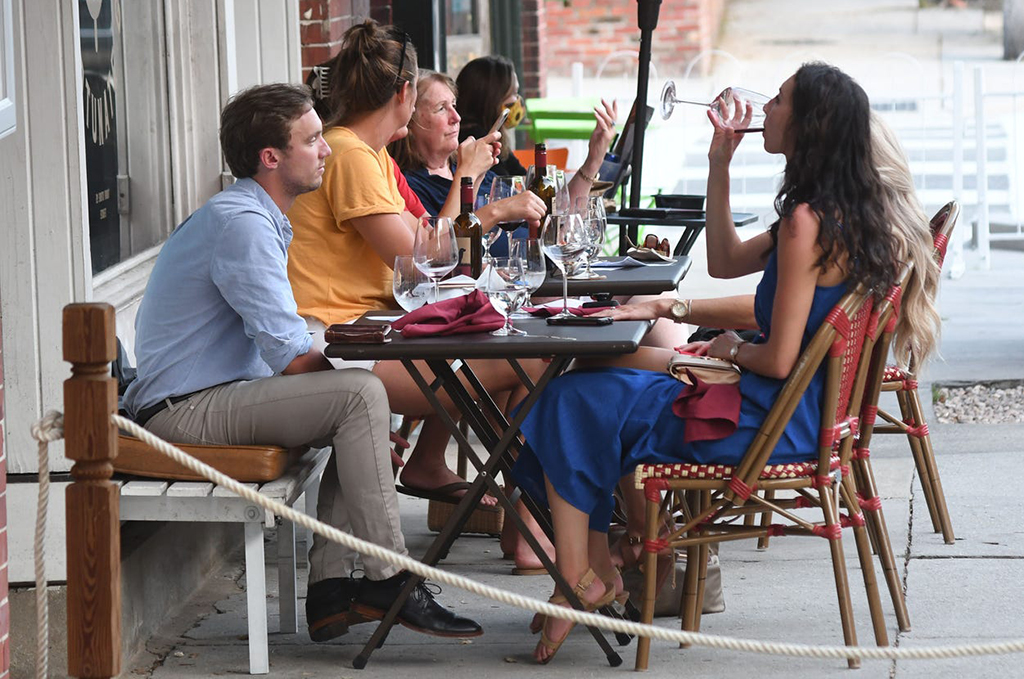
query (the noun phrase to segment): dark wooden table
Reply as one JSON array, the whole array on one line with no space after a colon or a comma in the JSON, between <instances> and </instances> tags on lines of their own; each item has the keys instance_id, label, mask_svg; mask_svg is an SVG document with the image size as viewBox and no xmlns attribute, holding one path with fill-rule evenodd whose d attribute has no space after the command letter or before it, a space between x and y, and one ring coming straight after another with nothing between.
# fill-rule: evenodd
<instances>
[{"instance_id":1,"label":"dark wooden table","mask_svg":"<svg viewBox=\"0 0 1024 679\"><path fill-rule=\"evenodd\" d=\"M551 575L556 584L573 606L582 610L581 603L514 508L517 496L507 497L495 479L498 473L510 471L514 452L518 448L520 426L551 379L565 370L574 357L634 353L651 325L644 321L620 321L604 327L550 326L540 319L516 320L516 326L530 334L525 336L495 337L487 333L405 339L395 331L387 344L329 344L324 351L328 357L350 360L400 360L451 433L459 447L476 469L477 475L450 518L423 558L425 564L434 565L444 557L482 496L488 491L504 506L506 520L512 520ZM470 359L507 360L529 392L510 422L470 367ZM412 577L352 664L358 669L364 668L372 652L385 640L404 601L421 579ZM487 450L486 459L481 459L437 397L442 388ZM517 361L526 358L551 359L541 376L534 382ZM621 658L598 628L588 628L613 667L621 664ZM520 497L544 529L551 531L546 514L528 494ZM369 312L356 322L381 323L380 317L396 316L398 312ZM419 362L425 363L433 377L421 370Z\"/></svg>"},{"instance_id":2,"label":"dark wooden table","mask_svg":"<svg viewBox=\"0 0 1024 679\"><path fill-rule=\"evenodd\" d=\"M614 295L637 295L644 294L655 295L670 290L674 290L689 270L692 262L689 256L677 256L674 263L616 268L595 268L594 272L602 274L606 278L598 279L574 279L570 277L568 281L568 292L569 296L594 295L600 293L610 293ZM562 281L560 276L549 273L542 285L532 294L539 297L560 297L562 293ZM602 257L597 260L616 260L622 257Z\"/></svg>"}]
</instances>

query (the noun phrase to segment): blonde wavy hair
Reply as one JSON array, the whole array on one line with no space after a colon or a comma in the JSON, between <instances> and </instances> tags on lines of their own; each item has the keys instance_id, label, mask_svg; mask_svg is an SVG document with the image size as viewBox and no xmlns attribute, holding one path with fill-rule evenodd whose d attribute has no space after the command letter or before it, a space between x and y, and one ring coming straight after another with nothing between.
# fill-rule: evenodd
<instances>
[{"instance_id":1,"label":"blonde wavy hair","mask_svg":"<svg viewBox=\"0 0 1024 679\"><path fill-rule=\"evenodd\" d=\"M877 113L871 112L872 159L882 179L886 215L897 241L897 256L900 262L909 262L912 266L912 273L903 290L901 309L895 331L893 346L894 359L901 368L908 368L912 357L916 365L922 364L935 349L941 326L941 320L934 302L939 282L940 268L933 255L933 238L927 216L918 200L906 155L895 133Z\"/></svg>"}]
</instances>

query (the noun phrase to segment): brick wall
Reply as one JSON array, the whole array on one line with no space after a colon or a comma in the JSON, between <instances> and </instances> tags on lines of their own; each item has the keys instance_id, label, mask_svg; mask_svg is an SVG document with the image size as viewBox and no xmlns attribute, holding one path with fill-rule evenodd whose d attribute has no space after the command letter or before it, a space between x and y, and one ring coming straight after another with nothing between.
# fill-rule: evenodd
<instances>
[{"instance_id":1,"label":"brick wall","mask_svg":"<svg viewBox=\"0 0 1024 679\"><path fill-rule=\"evenodd\" d=\"M545 71L551 71L551 59L553 51L550 41L553 35L551 28L552 19L551 10L561 6L548 0L523 0L522 5L522 80L520 84L520 92L523 97L545 97L546 84Z\"/></svg>"},{"instance_id":2,"label":"brick wall","mask_svg":"<svg viewBox=\"0 0 1024 679\"><path fill-rule=\"evenodd\" d=\"M307 77L311 68L328 60L338 52L344 33L349 27L368 18L372 18L383 24L391 23L391 0L300 0L300 36L302 52L303 81Z\"/></svg>"},{"instance_id":3,"label":"brick wall","mask_svg":"<svg viewBox=\"0 0 1024 679\"><path fill-rule=\"evenodd\" d=\"M604 58L616 51L638 53L640 33L637 23L637 0L553 0L532 0L532 4L543 3L546 34L546 51L541 60L548 74L569 76L572 62L583 62L586 75L593 76ZM652 60L660 77L669 77L681 74L688 62L700 52L712 48L719 29L725 0L662 0L658 25L654 33ZM612 75L621 75L623 66L628 63L631 73L635 71L635 62L621 58L610 64L607 72ZM524 15L524 60L527 52ZM709 60L702 60L701 66L706 69Z\"/></svg>"},{"instance_id":4,"label":"brick wall","mask_svg":"<svg viewBox=\"0 0 1024 679\"><path fill-rule=\"evenodd\" d=\"M4 448L4 388L2 339L0 339L0 679L4 679L9 676L10 659L10 606L8 594L8 553L7 530L6 487L6 452ZM2 317L0 317L0 331L2 331Z\"/></svg>"}]
</instances>

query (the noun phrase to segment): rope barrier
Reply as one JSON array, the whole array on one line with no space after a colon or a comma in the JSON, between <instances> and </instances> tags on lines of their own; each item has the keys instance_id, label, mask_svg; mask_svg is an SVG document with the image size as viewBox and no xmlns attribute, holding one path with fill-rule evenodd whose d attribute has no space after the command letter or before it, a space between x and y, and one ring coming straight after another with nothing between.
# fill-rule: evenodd
<instances>
[{"instance_id":1,"label":"rope barrier","mask_svg":"<svg viewBox=\"0 0 1024 679\"><path fill-rule=\"evenodd\" d=\"M207 479L295 524L311 530L324 537L366 555L381 559L417 575L497 601L530 611L606 630L670 642L697 645L718 649L787 656L828 659L898 660L959 658L1024 652L1024 640L936 647L897 648L822 646L785 642L767 642L676 630L612 618L551 604L486 585L456 574L443 571L338 530L287 506L263 496L155 436L129 419L114 414L110 418L115 425L140 439L156 450Z\"/></svg>"},{"instance_id":2,"label":"rope barrier","mask_svg":"<svg viewBox=\"0 0 1024 679\"><path fill-rule=\"evenodd\" d=\"M45 570L45 536L48 513L48 503L50 490L48 444L52 441L63 439L63 417L61 413L50 410L43 418L32 425L31 434L38 442L38 468L39 472L36 529L34 540L34 558L36 593L37 629L37 650L36 675L37 679L46 679L48 675L48 614L47 581Z\"/></svg>"}]
</instances>

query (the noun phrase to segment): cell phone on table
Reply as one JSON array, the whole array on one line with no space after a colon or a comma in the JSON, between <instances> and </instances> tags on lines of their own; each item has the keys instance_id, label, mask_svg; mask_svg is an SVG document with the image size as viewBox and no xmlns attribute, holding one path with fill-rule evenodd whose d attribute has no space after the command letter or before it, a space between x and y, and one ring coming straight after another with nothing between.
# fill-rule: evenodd
<instances>
[{"instance_id":1,"label":"cell phone on table","mask_svg":"<svg viewBox=\"0 0 1024 679\"><path fill-rule=\"evenodd\" d=\"M510 109L506 107L502 111L497 120L490 130L487 136L492 135L500 129L505 122L508 117L510 113Z\"/></svg>"},{"instance_id":2,"label":"cell phone on table","mask_svg":"<svg viewBox=\"0 0 1024 679\"><path fill-rule=\"evenodd\" d=\"M552 325L577 326L602 326L611 324L614 320L609 317L581 316L573 316L571 317L551 317L546 320L547 324Z\"/></svg>"}]
</instances>

